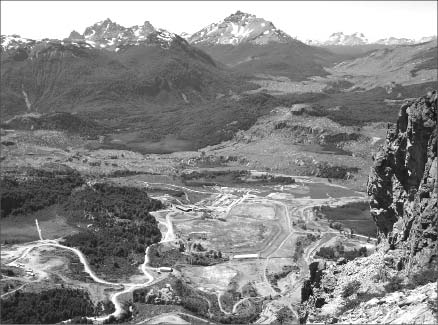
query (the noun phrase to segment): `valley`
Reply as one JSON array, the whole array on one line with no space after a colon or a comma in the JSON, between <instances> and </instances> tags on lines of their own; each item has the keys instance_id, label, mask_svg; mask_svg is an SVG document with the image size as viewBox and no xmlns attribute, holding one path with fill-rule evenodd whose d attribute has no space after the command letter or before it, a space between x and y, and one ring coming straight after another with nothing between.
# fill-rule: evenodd
<instances>
[{"instance_id":1,"label":"valley","mask_svg":"<svg viewBox=\"0 0 438 325\"><path fill-rule=\"evenodd\" d=\"M431 286L437 281L437 148L437 37L414 39L387 37L372 43L361 33L333 33L327 42L303 42L255 15L238 11L191 34L176 34L146 22L126 27L107 18L61 39L33 39L12 35L1 35L0 148L1 323L10 324L247 324L406 323L426 324L437 317L436 292Z\"/></svg>"},{"instance_id":2,"label":"valley","mask_svg":"<svg viewBox=\"0 0 438 325\"><path fill-rule=\"evenodd\" d=\"M296 177L293 184L273 185L211 186L194 187L162 182L150 182L151 176L119 177L114 181L135 187L142 186L147 189L152 197L166 203L166 207L153 213L159 224L162 232L161 241L158 246L164 258L163 265L174 268L172 273L159 272L160 265L151 268L155 258L147 248L143 264L138 266L138 271L123 282L110 282L101 278L92 270L86 256L78 249L63 245L62 238L45 239L46 230L43 223L29 218L38 231L39 240L2 246L2 269L6 267L18 273L31 269L31 282L28 275L14 277L15 288L2 296L13 294L15 290L34 291L43 282L51 281L60 276L64 284L89 289L93 301L111 300L116 309L109 316L88 317L95 322L105 321L111 316L118 317L123 313L123 301L132 301L132 294L138 289L146 289L153 285L162 286L173 281L180 280L211 304L218 303L210 299L217 296L220 310L214 313L214 317L239 317L240 313L246 314L248 305L257 304L262 310L261 323L274 316L278 309L286 306L296 318L297 310L292 306L299 304L301 285L306 276L305 269L311 263L318 248L336 240L352 242L357 247L366 246L371 252L375 246L370 239L359 235L352 239L343 232L330 228L327 220L317 218L313 208L321 206L337 206L365 200L363 194L332 184L307 177ZM186 255L194 259L200 254L198 246L204 251L220 252L222 262L213 260L212 266L192 266ZM234 302L229 312L221 305L224 294L242 295L246 286L252 286L252 296ZM281 285L273 287L270 277L282 264L296 270L287 273ZM72 279L71 269L60 265L71 265L78 257L87 278ZM176 262L165 257L172 250L179 251L180 256ZM166 194L162 196L157 193L168 190L183 194L176 196ZM297 245L311 244L302 251L297 251ZM133 318L139 321L147 316L140 313ZM287 297L288 304L282 305L283 297ZM3 286L11 280L7 278L2 280ZM167 316L180 315L176 312ZM181 244L185 249L180 252ZM8 225L2 222L2 228Z\"/></svg>"}]
</instances>

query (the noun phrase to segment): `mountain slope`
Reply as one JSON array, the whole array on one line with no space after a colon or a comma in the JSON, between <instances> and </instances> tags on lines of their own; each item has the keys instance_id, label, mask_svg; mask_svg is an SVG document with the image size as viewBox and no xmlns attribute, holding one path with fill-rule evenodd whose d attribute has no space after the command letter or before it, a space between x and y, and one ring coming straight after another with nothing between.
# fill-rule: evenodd
<instances>
[{"instance_id":1,"label":"mountain slope","mask_svg":"<svg viewBox=\"0 0 438 325\"><path fill-rule=\"evenodd\" d=\"M162 103L207 100L214 97L217 92L225 92L238 89L236 79L228 72L217 67L215 62L205 53L191 46L179 36L165 32L151 32L143 42L137 44L123 43L117 53L94 48L84 41L40 41L26 42L16 47L5 47L2 53L1 90L2 103L1 110L5 117L29 110L43 112L58 110L78 111L93 109L103 109L109 102L114 106L129 101L133 104L140 104L146 101Z\"/></svg>"},{"instance_id":2,"label":"mountain slope","mask_svg":"<svg viewBox=\"0 0 438 325\"><path fill-rule=\"evenodd\" d=\"M355 59L342 62L326 70L334 76L342 77L359 87L365 89L371 89L377 87L386 87L392 84L410 85L436 81L438 64L437 55L437 41L430 41L432 42L412 45L407 45L378 49Z\"/></svg>"},{"instance_id":3,"label":"mountain slope","mask_svg":"<svg viewBox=\"0 0 438 325\"><path fill-rule=\"evenodd\" d=\"M105 130L111 129L119 134L130 134L123 138L138 144L170 138L188 141L187 149L219 141L225 136L229 136L226 125L237 118L245 123L245 114L230 112L237 93L257 87L246 82L238 75L224 68L203 51L189 44L179 36L162 30L148 31L144 39L122 37L111 46L100 46L114 33L115 23L109 23L99 25L104 31L99 33L94 27L86 32L83 39L74 32L71 39L57 40L30 40L17 37L2 37L0 109L3 118L8 119L19 114L60 112L77 113L80 118L97 123ZM208 121L215 115L216 121ZM87 35L101 35L93 37Z\"/></svg>"}]
</instances>

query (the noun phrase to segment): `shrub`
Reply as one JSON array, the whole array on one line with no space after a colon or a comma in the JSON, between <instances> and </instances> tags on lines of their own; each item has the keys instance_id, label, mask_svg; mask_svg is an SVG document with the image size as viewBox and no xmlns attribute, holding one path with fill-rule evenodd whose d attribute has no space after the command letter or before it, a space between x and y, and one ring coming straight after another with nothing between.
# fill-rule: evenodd
<instances>
[{"instance_id":1,"label":"shrub","mask_svg":"<svg viewBox=\"0 0 438 325\"><path fill-rule=\"evenodd\" d=\"M361 284L359 281L355 280L353 281L348 283L344 288L342 292L342 297L345 298L346 298L356 293L359 289L361 285Z\"/></svg>"},{"instance_id":2,"label":"shrub","mask_svg":"<svg viewBox=\"0 0 438 325\"><path fill-rule=\"evenodd\" d=\"M361 301L360 299L347 299L344 305L345 306L342 306L338 312L338 315L342 315L343 314L347 311L352 309L359 305L360 305Z\"/></svg>"},{"instance_id":3,"label":"shrub","mask_svg":"<svg viewBox=\"0 0 438 325\"><path fill-rule=\"evenodd\" d=\"M402 282L403 284L403 279L397 276L393 277L392 277L386 285L384 285L385 290L388 292L394 292L402 289L403 287Z\"/></svg>"},{"instance_id":4,"label":"shrub","mask_svg":"<svg viewBox=\"0 0 438 325\"><path fill-rule=\"evenodd\" d=\"M281 324L285 324L283 323L289 324L295 319L294 315L288 307L284 307L282 308L276 312L276 316L275 314L277 321Z\"/></svg>"},{"instance_id":5,"label":"shrub","mask_svg":"<svg viewBox=\"0 0 438 325\"><path fill-rule=\"evenodd\" d=\"M431 269L425 269L413 274L409 277L411 282L412 283L416 286L419 286L424 285L431 282L436 282L438 279L438 274L437 270Z\"/></svg>"},{"instance_id":6,"label":"shrub","mask_svg":"<svg viewBox=\"0 0 438 325\"><path fill-rule=\"evenodd\" d=\"M358 293L356 298L354 299L350 299L350 298L346 300L344 306L343 306L338 310L337 315L341 315L345 313L347 311L353 309L361 304L362 302L366 302L374 298L380 298L384 296L384 294L376 293Z\"/></svg>"}]
</instances>

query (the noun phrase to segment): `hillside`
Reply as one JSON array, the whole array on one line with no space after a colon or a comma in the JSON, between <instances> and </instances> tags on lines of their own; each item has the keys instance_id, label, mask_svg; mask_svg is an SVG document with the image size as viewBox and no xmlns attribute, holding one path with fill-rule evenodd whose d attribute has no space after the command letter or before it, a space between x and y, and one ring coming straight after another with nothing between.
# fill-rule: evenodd
<instances>
[{"instance_id":1,"label":"hillside","mask_svg":"<svg viewBox=\"0 0 438 325\"><path fill-rule=\"evenodd\" d=\"M263 74L288 77L292 80L302 80L312 76L323 76L328 75L323 66L330 65L337 60L336 56L327 50L306 45L298 41L294 40L287 43L273 43L262 45L247 43L232 45L221 44L217 45L195 45L216 60L223 63L227 66L248 75Z\"/></svg>"},{"instance_id":2,"label":"hillside","mask_svg":"<svg viewBox=\"0 0 438 325\"><path fill-rule=\"evenodd\" d=\"M377 87L384 87L392 83L407 85L418 84L437 80L437 40L420 44L389 47L378 49L352 60L342 62L326 70L336 77L344 77L350 82L363 89L371 89Z\"/></svg>"},{"instance_id":3,"label":"hillside","mask_svg":"<svg viewBox=\"0 0 438 325\"><path fill-rule=\"evenodd\" d=\"M72 134L76 134L84 136L95 137L98 135L109 131L93 121L84 119L76 115L64 112L56 112L52 113L42 114L33 113L25 114L17 116L7 121L5 121L0 124L4 129L27 130L46 130L63 131Z\"/></svg>"}]
</instances>

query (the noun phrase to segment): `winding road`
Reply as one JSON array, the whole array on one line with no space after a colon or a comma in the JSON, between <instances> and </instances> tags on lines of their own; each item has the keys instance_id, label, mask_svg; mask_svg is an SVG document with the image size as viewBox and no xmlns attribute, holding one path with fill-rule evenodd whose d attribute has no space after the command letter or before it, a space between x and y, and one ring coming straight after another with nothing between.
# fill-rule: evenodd
<instances>
[{"instance_id":1,"label":"winding road","mask_svg":"<svg viewBox=\"0 0 438 325\"><path fill-rule=\"evenodd\" d=\"M94 282L106 285L119 287L123 286L124 290L113 293L110 299L115 307L115 311L111 314L99 317L87 317L88 319L97 323L101 323L113 316L117 318L123 313L123 307L118 298L120 295L134 291L136 289L146 287L154 281L154 277L147 271L147 266L149 262L149 247L146 248L144 262L140 267L141 271L148 279L145 283L117 283L104 280L98 277L90 267L84 254L77 248L65 246L54 240L43 240L41 234L41 230L36 219L35 221L41 239L36 242L30 243L30 246L26 248L20 256L7 264L8 265L16 265L18 260L23 258L33 250L33 249L44 246L49 246L68 250L76 254L84 267L84 271L92 278ZM172 224L169 215L166 218L168 227L164 240L173 240L174 237ZM20 287L1 296L3 297L20 289L30 283L25 283Z\"/></svg>"},{"instance_id":2,"label":"winding road","mask_svg":"<svg viewBox=\"0 0 438 325\"><path fill-rule=\"evenodd\" d=\"M283 227L287 226L287 236L283 235L275 241L271 241L269 245L275 245L266 250L266 258L263 273L264 281L270 289L270 295L279 295L272 286L267 277L269 262L286 243L295 235L303 233L317 233L310 231L297 231L292 225L291 213L295 212L303 220L307 221L310 217L308 214L309 210L318 205L327 204L334 206L344 204L348 202L360 200L364 196L355 196L340 198L313 199L309 199L305 198L296 200L298 207L292 211L289 210L289 206L283 202L266 197L262 198L250 195L251 190L247 190L240 198L233 197L233 202L224 208L219 206L213 207L209 208L222 208L227 216L231 213L232 208L245 201L255 201L266 202L280 206L285 213L282 219ZM65 246L59 243L59 240L43 240L41 229L36 218L35 221L40 240L24 245L24 249L20 256L11 261L6 265L15 265L19 259L23 258L30 253L33 249L44 246L54 247L70 251L77 255L86 272L94 282L123 289L112 293L110 299L113 303L115 307L114 312L108 315L97 317L86 317L97 323L101 323L113 316L117 318L123 314L123 307L119 297L124 294L134 291L135 289L147 287L155 281L154 276L148 271L149 257L149 246L145 252L144 263L139 268L146 279L144 283L122 283L110 282L100 278L91 268L84 254L77 248ZM161 243L173 242L176 238L172 218L173 214L181 212L174 208L166 211L165 221L161 218L157 217L157 221L161 224L166 227L166 232L162 238ZM162 183L151 183L143 182L147 185L159 185L174 189L182 189L187 196L187 192L191 192L218 196L218 202L223 199L230 197L229 193L199 191L182 186ZM307 247L303 255L304 265L308 266L318 248L325 244L325 240L320 239L311 245ZM222 312L227 315L235 313L241 304L251 298L247 297L237 302L233 305L232 312L224 310L220 298L222 293L218 293L217 298L219 307ZM276 317L272 306L263 311L264 316L257 321L262 322ZM304 278L304 271L303 275L299 277L293 285L295 289L300 285ZM19 290L29 283L26 283L12 291L4 294L2 297ZM289 307L298 320L298 315L295 309L289 303ZM339 234L339 232L317 232L323 234ZM369 238L361 235L354 235L363 238ZM187 315L196 319L198 317L188 314ZM212 303L207 299L210 308ZM185 313L174 312L177 314L183 314ZM138 324L148 321L144 320ZM280 296L285 296L281 292ZM331 186L340 186L334 184ZM307 182L304 178L302 181Z\"/></svg>"}]
</instances>

